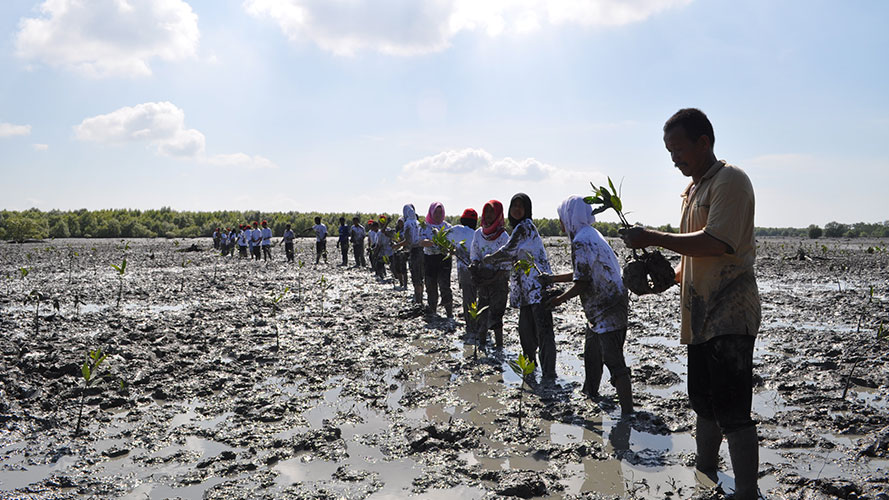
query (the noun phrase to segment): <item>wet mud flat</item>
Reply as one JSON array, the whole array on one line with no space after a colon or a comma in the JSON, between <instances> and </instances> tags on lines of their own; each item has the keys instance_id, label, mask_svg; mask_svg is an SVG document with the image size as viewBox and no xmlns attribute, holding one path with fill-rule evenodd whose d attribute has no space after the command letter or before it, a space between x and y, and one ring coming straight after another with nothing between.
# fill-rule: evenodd
<instances>
[{"instance_id":1,"label":"wet mud flat","mask_svg":"<svg viewBox=\"0 0 889 500\"><path fill-rule=\"evenodd\" d=\"M0 477L0 499L17 498L428 498L721 498L734 487L730 470L715 483L694 474L693 416L685 394L685 349L678 344L678 288L657 296L633 297L626 351L633 378L637 414L623 419L605 375L600 402L581 398L584 316L576 299L555 311L558 384L524 386L506 364L520 353L514 310L505 315L505 349L482 352L465 343L462 319L426 318L410 304L410 292L376 280L367 269L341 268L332 250L329 264L314 265L314 241L302 238L297 247L299 265L283 263L283 249L276 246L272 264L221 258L206 240L61 240L0 247ZM764 323L756 344L754 409L760 432L761 488L768 498L889 498L889 370L885 359L889 340L877 338L889 328L889 243L875 240L810 240L760 238L757 266ZM98 347L109 355L99 369L110 376L85 391L83 433L73 436L83 384L81 368L87 352ZM570 252L565 238L547 238L547 249L556 272L570 270ZM728 450L723 443L721 458L728 470ZM619 241L612 243L622 257L628 253ZM124 275L113 268L127 258Z\"/></svg>"}]
</instances>

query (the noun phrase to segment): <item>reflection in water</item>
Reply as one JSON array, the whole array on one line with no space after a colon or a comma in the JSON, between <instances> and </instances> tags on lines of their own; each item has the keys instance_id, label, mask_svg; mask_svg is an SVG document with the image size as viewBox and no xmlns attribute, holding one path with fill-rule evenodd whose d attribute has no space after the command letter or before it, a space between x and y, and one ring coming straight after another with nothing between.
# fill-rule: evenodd
<instances>
[{"instance_id":1,"label":"reflection in water","mask_svg":"<svg viewBox=\"0 0 889 500\"><path fill-rule=\"evenodd\" d=\"M584 481L581 487L581 492L596 492L607 495L623 496L626 492L621 462L618 458L609 458L601 461L595 456L586 456L582 460L584 471ZM595 422L589 421L584 425L583 436L584 442L599 443L609 456L621 455L617 453L608 453L602 429L603 423L601 415ZM622 419L623 427L619 428L616 424L609 435L609 439L615 451L626 451L629 447L630 428L627 419Z\"/></svg>"}]
</instances>

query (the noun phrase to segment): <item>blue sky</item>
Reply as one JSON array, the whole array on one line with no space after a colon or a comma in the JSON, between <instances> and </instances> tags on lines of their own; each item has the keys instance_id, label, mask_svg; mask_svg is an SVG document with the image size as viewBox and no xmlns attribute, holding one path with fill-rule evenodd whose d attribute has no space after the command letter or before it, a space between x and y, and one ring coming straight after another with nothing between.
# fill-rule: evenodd
<instances>
[{"instance_id":1,"label":"blue sky","mask_svg":"<svg viewBox=\"0 0 889 500\"><path fill-rule=\"evenodd\" d=\"M530 194L536 216L554 217L557 204L569 195L589 193L589 181L602 184L607 176L623 183L623 199L632 220L654 225L679 223L679 194L688 181L671 164L662 142L661 124L679 107L701 107L715 124L717 157L746 169L756 189L758 227L889 220L889 34L889 1L519 0L95 0L5 1L0 5L0 169L6 187L0 209L143 208L396 212L409 201L421 210L438 199L452 215L494 198L506 201L518 190Z\"/></svg>"}]
</instances>

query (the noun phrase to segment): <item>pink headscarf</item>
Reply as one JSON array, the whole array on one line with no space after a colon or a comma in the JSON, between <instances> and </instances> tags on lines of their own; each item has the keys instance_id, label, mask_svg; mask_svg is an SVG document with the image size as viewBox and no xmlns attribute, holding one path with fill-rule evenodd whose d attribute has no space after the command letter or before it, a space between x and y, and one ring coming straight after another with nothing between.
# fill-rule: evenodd
<instances>
[{"instance_id":1,"label":"pink headscarf","mask_svg":"<svg viewBox=\"0 0 889 500\"><path fill-rule=\"evenodd\" d=\"M425 219L426 223L434 225L440 225L444 220L444 207L442 203L438 202L433 202L430 206ZM436 218L437 213L439 208L441 209L440 213L440 217Z\"/></svg>"}]
</instances>

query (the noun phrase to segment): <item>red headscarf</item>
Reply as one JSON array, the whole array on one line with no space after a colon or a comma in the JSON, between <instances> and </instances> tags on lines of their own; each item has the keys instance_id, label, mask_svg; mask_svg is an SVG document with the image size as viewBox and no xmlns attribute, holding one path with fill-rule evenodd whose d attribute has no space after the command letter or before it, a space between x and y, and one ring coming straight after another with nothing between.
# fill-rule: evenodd
<instances>
[{"instance_id":1,"label":"red headscarf","mask_svg":"<svg viewBox=\"0 0 889 500\"><path fill-rule=\"evenodd\" d=\"M482 229L484 238L488 240L496 240L504 231L504 219L502 203L497 200L490 200L483 206L481 221ZM493 209L494 213L495 219L489 226L487 223L487 219L486 214Z\"/></svg>"},{"instance_id":2,"label":"red headscarf","mask_svg":"<svg viewBox=\"0 0 889 500\"><path fill-rule=\"evenodd\" d=\"M440 224L444 221L444 206L439 202L433 202L430 206L425 219L426 223L428 223L436 226ZM438 219L436 216L438 210L436 209L441 208L441 215Z\"/></svg>"}]
</instances>

